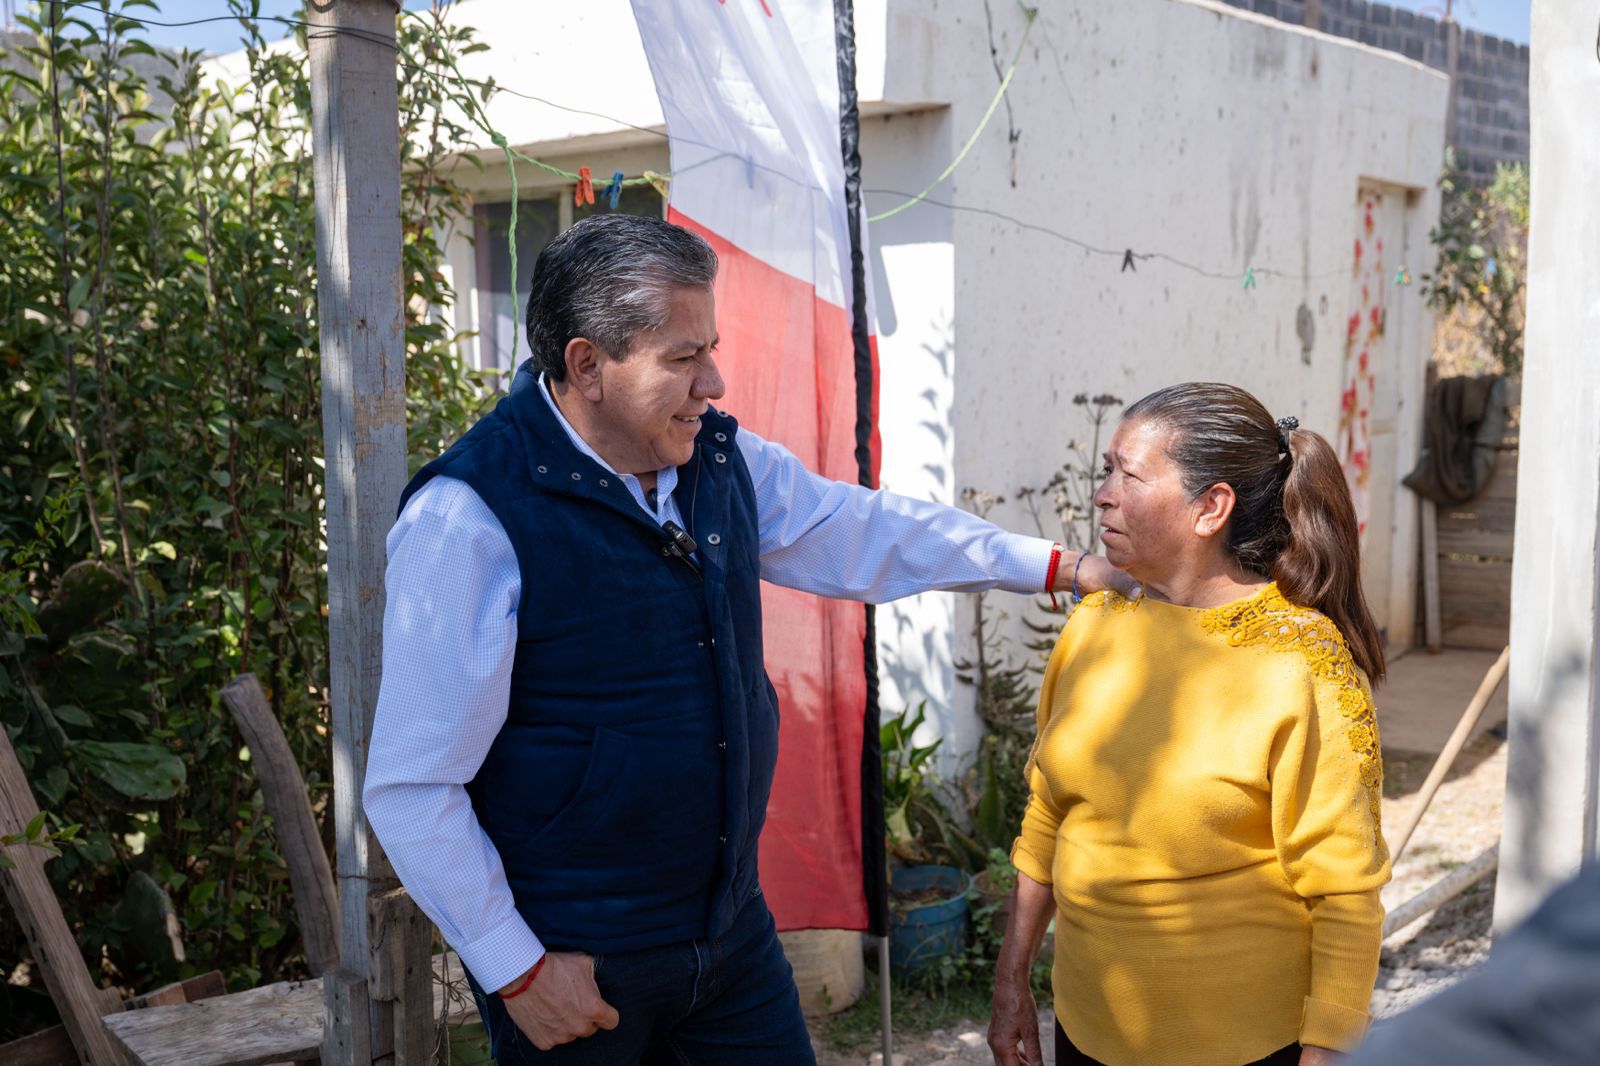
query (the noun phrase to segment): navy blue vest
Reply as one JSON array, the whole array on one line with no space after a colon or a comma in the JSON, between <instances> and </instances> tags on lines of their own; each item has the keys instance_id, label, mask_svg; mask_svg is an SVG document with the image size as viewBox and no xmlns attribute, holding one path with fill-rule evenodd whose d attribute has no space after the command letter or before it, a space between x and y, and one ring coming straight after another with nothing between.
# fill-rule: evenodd
<instances>
[{"instance_id":1,"label":"navy blue vest","mask_svg":"<svg viewBox=\"0 0 1600 1066\"><path fill-rule=\"evenodd\" d=\"M667 538L617 478L575 448L545 400L535 373L523 372L493 411L409 482L400 505L435 474L469 483L498 518L514 547L523 582L507 719L468 790L476 816L501 856L519 912L547 947L613 953L724 933L743 904L758 894L757 847L777 757L778 704L763 665L757 519L752 479L735 442L736 422L712 410L705 413L692 460L680 469L676 500L698 548L695 562L664 554Z\"/></svg>"}]
</instances>

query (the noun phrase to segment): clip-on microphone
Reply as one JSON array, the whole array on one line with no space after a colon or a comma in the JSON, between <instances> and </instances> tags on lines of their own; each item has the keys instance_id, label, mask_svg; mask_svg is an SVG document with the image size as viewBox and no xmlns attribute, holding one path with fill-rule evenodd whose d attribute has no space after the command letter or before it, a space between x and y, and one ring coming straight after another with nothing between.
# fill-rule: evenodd
<instances>
[{"instance_id":1,"label":"clip-on microphone","mask_svg":"<svg viewBox=\"0 0 1600 1066\"><path fill-rule=\"evenodd\" d=\"M677 555L686 559L698 550L697 542L678 524L669 520L662 524L661 529L670 539L662 548L662 555Z\"/></svg>"}]
</instances>

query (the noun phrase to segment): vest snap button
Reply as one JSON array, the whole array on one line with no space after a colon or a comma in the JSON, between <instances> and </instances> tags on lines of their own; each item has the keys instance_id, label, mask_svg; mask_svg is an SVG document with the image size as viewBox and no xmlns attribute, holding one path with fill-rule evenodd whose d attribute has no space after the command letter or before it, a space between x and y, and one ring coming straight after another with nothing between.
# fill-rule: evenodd
<instances>
[{"instance_id":1,"label":"vest snap button","mask_svg":"<svg viewBox=\"0 0 1600 1066\"><path fill-rule=\"evenodd\" d=\"M608 479L603 478L599 480L599 485L602 487L608 487L609 483Z\"/></svg>"},{"instance_id":2,"label":"vest snap button","mask_svg":"<svg viewBox=\"0 0 1600 1066\"><path fill-rule=\"evenodd\" d=\"M719 843L726 845L727 841L727 835L719 835Z\"/></svg>"},{"instance_id":3,"label":"vest snap button","mask_svg":"<svg viewBox=\"0 0 1600 1066\"><path fill-rule=\"evenodd\" d=\"M699 648L703 649L707 647L706 641L697 641Z\"/></svg>"},{"instance_id":4,"label":"vest snap button","mask_svg":"<svg viewBox=\"0 0 1600 1066\"><path fill-rule=\"evenodd\" d=\"M720 544L721 540L720 535L712 533L707 538L707 540L710 545L715 546Z\"/></svg>"},{"instance_id":5,"label":"vest snap button","mask_svg":"<svg viewBox=\"0 0 1600 1066\"><path fill-rule=\"evenodd\" d=\"M571 476L572 480L577 481L581 481L582 476L579 472L574 472Z\"/></svg>"},{"instance_id":6,"label":"vest snap button","mask_svg":"<svg viewBox=\"0 0 1600 1066\"><path fill-rule=\"evenodd\" d=\"M714 439L720 442L726 442L727 438L725 433L719 432L714 434Z\"/></svg>"},{"instance_id":7,"label":"vest snap button","mask_svg":"<svg viewBox=\"0 0 1600 1066\"><path fill-rule=\"evenodd\" d=\"M727 747L726 741L719 741L718 746L720 750L725 752Z\"/></svg>"},{"instance_id":8,"label":"vest snap button","mask_svg":"<svg viewBox=\"0 0 1600 1066\"><path fill-rule=\"evenodd\" d=\"M538 473L543 474L548 472L547 467L543 465L540 465L536 468Z\"/></svg>"},{"instance_id":9,"label":"vest snap button","mask_svg":"<svg viewBox=\"0 0 1600 1066\"><path fill-rule=\"evenodd\" d=\"M727 462L725 454L719 452L715 454L715 461L720 464Z\"/></svg>"}]
</instances>

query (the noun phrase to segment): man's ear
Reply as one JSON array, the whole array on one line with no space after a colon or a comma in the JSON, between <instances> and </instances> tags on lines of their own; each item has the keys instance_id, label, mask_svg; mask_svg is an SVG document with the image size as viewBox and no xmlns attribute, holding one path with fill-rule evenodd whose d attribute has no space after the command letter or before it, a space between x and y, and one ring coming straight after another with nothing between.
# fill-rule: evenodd
<instances>
[{"instance_id":1,"label":"man's ear","mask_svg":"<svg viewBox=\"0 0 1600 1066\"><path fill-rule=\"evenodd\" d=\"M1231 485L1220 483L1213 486L1197 499L1194 520L1194 532L1205 539L1225 531L1236 502L1236 497Z\"/></svg>"},{"instance_id":2,"label":"man's ear","mask_svg":"<svg viewBox=\"0 0 1600 1066\"><path fill-rule=\"evenodd\" d=\"M585 338L577 337L569 341L564 352L567 383L577 389L586 401L599 404L603 397L601 364L605 356L601 349Z\"/></svg>"}]
</instances>

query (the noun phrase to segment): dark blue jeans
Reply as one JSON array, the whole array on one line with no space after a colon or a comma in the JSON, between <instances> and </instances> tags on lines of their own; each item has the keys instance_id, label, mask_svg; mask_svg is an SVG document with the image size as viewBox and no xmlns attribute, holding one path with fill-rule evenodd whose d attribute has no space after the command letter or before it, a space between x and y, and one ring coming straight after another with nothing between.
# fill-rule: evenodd
<instances>
[{"instance_id":1,"label":"dark blue jeans","mask_svg":"<svg viewBox=\"0 0 1600 1066\"><path fill-rule=\"evenodd\" d=\"M541 1053L511 1020L500 998L470 981L498 1066L744 1066L815 1066L815 1059L801 1012L791 969L783 953L769 909L759 894L746 904L730 930L722 937L595 957L595 977L601 996L619 1012L619 1026Z\"/></svg>"}]
</instances>

